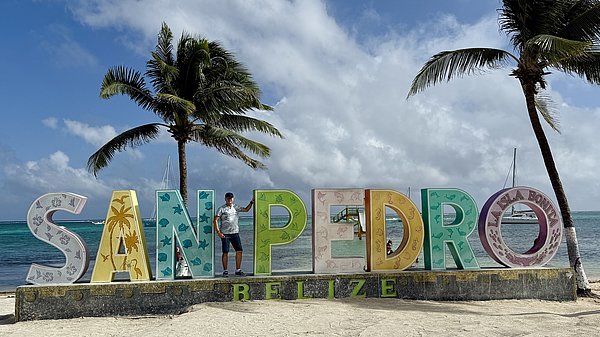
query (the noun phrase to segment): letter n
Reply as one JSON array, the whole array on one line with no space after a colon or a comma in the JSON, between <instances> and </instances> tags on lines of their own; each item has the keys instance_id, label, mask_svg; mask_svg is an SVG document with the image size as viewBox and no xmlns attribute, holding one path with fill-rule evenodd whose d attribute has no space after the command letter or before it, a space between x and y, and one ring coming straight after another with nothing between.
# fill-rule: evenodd
<instances>
[{"instance_id":1,"label":"letter n","mask_svg":"<svg viewBox=\"0 0 600 337\"><path fill-rule=\"evenodd\" d=\"M156 192L157 212L156 261L157 279L174 279L176 267L175 250L175 241L179 245L183 258L186 262L193 278L214 277L213 255L214 249L214 239L212 223L214 211L214 190L197 190L197 221L195 227L192 222L187 209L178 190L162 190Z\"/></svg>"}]
</instances>

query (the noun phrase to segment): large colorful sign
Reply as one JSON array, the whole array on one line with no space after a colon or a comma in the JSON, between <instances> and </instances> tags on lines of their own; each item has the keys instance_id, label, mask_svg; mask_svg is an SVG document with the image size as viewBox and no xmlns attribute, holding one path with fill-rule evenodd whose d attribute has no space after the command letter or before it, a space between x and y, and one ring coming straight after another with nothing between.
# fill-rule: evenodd
<instances>
[{"instance_id":1,"label":"large colorful sign","mask_svg":"<svg viewBox=\"0 0 600 337\"><path fill-rule=\"evenodd\" d=\"M458 269L480 269L468 239L478 222L479 237L486 252L496 261L508 267L536 267L545 265L556 253L562 238L562 220L552 201L540 191L527 187L515 187L497 192L487 200L480 215L472 197L460 189L422 189L422 215L415 204L405 195L394 190L358 189L314 189L312 193L313 273L318 274L400 271L411 267L423 248L425 270L441 270L446 268L445 249L448 248ZM194 226L178 190L156 191L157 215L156 234L156 279L173 279L176 262L176 247L180 248L182 258L188 265L193 278L214 277L214 234L211 222L214 215L214 190L200 190L197 194L198 218ZM128 272L132 281L151 280L147 249L135 191L113 191L92 277L92 282L111 282L116 272ZM39 198L32 204L27 219L29 227L36 237L57 247L66 257L65 266L58 268L33 264L27 278L28 282L38 284L73 283L85 274L89 259L88 249L81 238L64 227L56 226L52 221L53 212L63 210L77 214L83 207L87 198L71 193L50 193ZM306 204L294 192L286 190L254 190L254 275L271 275L272 247L291 243L301 235L307 224ZM516 253L502 240L501 219L503 212L516 203L525 204L533 210L539 220L539 234L532 247L524 253ZM332 242L354 239L354 230L351 224L332 221L331 207L354 206L364 208L366 240L366 257L336 257L332 255ZM386 210L394 211L403 222L403 240L391 255L386 254ZM272 226L271 210L274 206L287 210L289 221L283 226ZM443 222L445 206L453 208L454 222L447 224Z\"/></svg>"}]
</instances>

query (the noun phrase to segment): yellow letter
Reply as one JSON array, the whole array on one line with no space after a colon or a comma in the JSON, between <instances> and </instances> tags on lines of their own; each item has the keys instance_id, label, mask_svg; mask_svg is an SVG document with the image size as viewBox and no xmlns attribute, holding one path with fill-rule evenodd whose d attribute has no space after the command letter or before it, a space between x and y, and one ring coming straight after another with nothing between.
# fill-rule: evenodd
<instances>
[{"instance_id":1,"label":"yellow letter","mask_svg":"<svg viewBox=\"0 0 600 337\"><path fill-rule=\"evenodd\" d=\"M109 208L105 221L103 232L92 275L91 282L113 282L116 272L129 272L131 281L147 281L151 279L151 272L145 237L136 194L132 189L122 191L113 191Z\"/></svg>"}]
</instances>

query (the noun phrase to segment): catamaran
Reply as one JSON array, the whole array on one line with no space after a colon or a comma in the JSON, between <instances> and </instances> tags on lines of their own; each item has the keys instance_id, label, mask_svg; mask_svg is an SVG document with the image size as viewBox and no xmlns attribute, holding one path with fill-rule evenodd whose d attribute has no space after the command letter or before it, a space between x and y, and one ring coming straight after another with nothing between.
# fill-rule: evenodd
<instances>
[{"instance_id":1,"label":"catamaran","mask_svg":"<svg viewBox=\"0 0 600 337\"><path fill-rule=\"evenodd\" d=\"M535 213L531 210L516 210L514 205L509 212L504 214L501 220L503 224L523 224L538 223L538 219ZM512 173L512 187L516 187L516 168L517 152L517 148L514 148L513 154Z\"/></svg>"}]
</instances>

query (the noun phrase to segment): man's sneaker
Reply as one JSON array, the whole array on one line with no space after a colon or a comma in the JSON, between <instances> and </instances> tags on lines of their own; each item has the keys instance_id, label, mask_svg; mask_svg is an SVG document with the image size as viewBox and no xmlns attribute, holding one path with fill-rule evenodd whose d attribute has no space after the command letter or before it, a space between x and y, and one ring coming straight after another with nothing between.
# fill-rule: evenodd
<instances>
[{"instance_id":1,"label":"man's sneaker","mask_svg":"<svg viewBox=\"0 0 600 337\"><path fill-rule=\"evenodd\" d=\"M241 270L236 270L235 273L236 276L246 276L246 274Z\"/></svg>"},{"instance_id":2,"label":"man's sneaker","mask_svg":"<svg viewBox=\"0 0 600 337\"><path fill-rule=\"evenodd\" d=\"M228 277L229 276L228 271L223 271L223 275L222 273L223 277Z\"/></svg>"}]
</instances>

